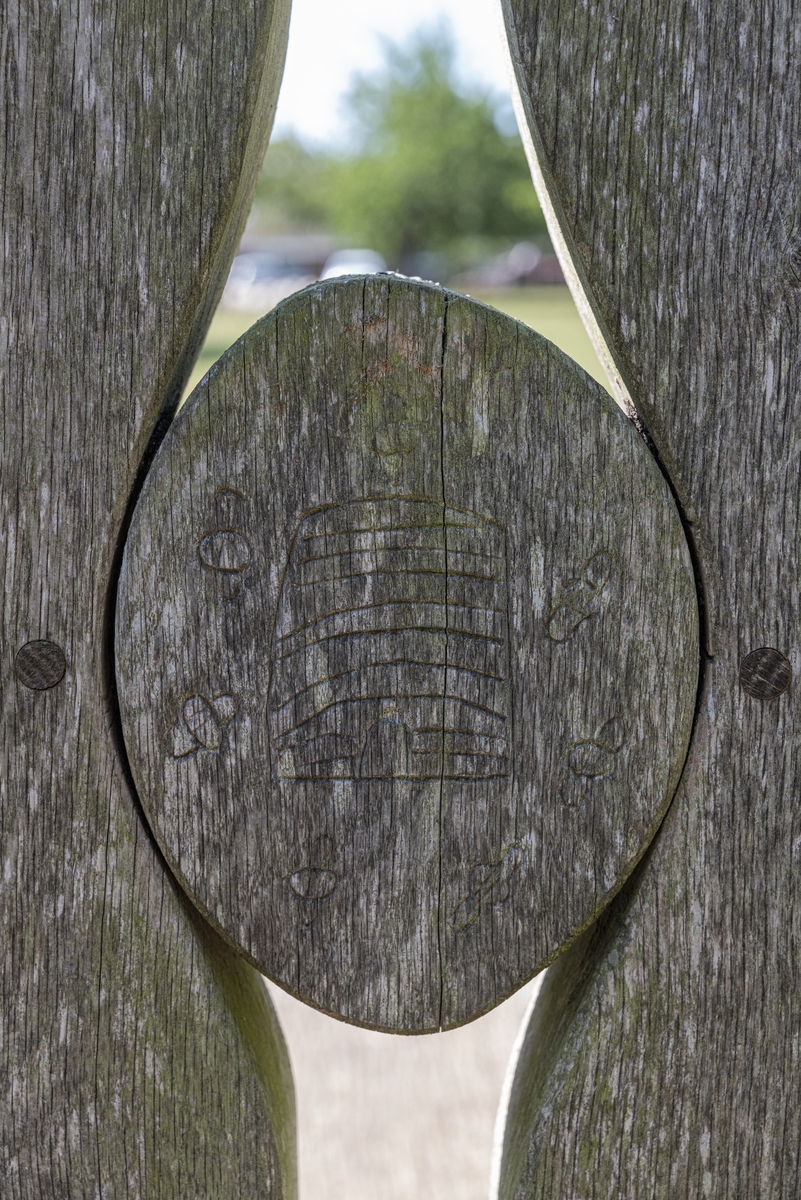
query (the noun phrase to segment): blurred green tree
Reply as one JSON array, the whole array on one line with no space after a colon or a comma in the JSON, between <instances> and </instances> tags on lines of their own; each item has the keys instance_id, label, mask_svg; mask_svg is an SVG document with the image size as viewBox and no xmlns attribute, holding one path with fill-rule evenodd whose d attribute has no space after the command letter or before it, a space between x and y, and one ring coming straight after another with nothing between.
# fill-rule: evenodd
<instances>
[{"instance_id":1,"label":"blurred green tree","mask_svg":"<svg viewBox=\"0 0 801 1200\"><path fill-rule=\"evenodd\" d=\"M483 89L461 86L457 77L454 39L447 24L418 31L404 47L385 42L383 68L374 75L356 77L346 101L352 136L350 153L338 156L315 153L290 140L279 141L268 150L256 200L264 216L281 212L298 227L327 227L355 244L375 248L396 265L423 251L439 253L458 266L512 240L535 237L544 231L544 222L531 181L520 137L499 128L497 98Z\"/></svg>"},{"instance_id":2,"label":"blurred green tree","mask_svg":"<svg viewBox=\"0 0 801 1200\"><path fill-rule=\"evenodd\" d=\"M254 200L252 221L260 231L270 234L284 234L324 229L330 226L329 207L325 177L330 173L331 161L325 154L310 149L291 136L270 142L258 180Z\"/></svg>"}]
</instances>

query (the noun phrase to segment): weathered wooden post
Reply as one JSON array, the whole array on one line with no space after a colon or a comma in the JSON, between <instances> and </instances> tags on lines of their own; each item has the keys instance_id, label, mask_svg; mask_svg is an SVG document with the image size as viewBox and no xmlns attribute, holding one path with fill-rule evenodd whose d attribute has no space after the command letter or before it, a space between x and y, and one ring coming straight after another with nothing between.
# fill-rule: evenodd
<instances>
[{"instance_id":1,"label":"weathered wooden post","mask_svg":"<svg viewBox=\"0 0 801 1200\"><path fill-rule=\"evenodd\" d=\"M147 1197L152 1200L294 1195L294 1118L291 1079L279 1031L259 976L206 927L182 897L147 832L132 788L116 708L111 641L119 558L137 477L174 409L233 254L264 148L282 68L289 5L281 0L241 0L235 5L156 2L8 0L0 27L2 86L0 213L2 268L0 279L0 576L3 580L0 764L0 916L3 950L0 984L0 1196L17 1200Z\"/></svg>"},{"instance_id":2,"label":"weathered wooden post","mask_svg":"<svg viewBox=\"0 0 801 1200\"><path fill-rule=\"evenodd\" d=\"M502 1197L798 1197L801 1187L798 1085L801 1021L797 976L801 939L798 689L791 680L799 667L799 313L799 184L801 24L797 5L784 0L685 3L503 1L533 161L557 238L585 295L621 388L636 405L680 501L705 609L701 686L690 752L675 800L647 861L597 926L560 958L546 980L519 1066L506 1136Z\"/></svg>"}]
</instances>

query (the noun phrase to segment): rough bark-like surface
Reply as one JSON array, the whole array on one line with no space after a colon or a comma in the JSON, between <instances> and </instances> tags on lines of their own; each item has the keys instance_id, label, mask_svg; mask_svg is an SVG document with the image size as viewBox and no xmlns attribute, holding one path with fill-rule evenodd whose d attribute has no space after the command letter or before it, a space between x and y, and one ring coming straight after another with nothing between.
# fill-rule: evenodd
<instances>
[{"instance_id":1,"label":"rough bark-like surface","mask_svg":"<svg viewBox=\"0 0 801 1200\"><path fill-rule=\"evenodd\" d=\"M801 1126L798 1119L801 930L799 692L789 673L799 669L799 343L799 145L801 141L801 26L797 5L785 0L650 4L507 1L507 25L533 145L556 218L621 373L677 489L697 551L707 610L707 657L695 731L683 781L646 865L616 901L602 925L556 963L543 988L517 1078L507 1139L502 1197L548 1197L797 1197L801 1189Z\"/></svg>"},{"instance_id":2,"label":"rough bark-like surface","mask_svg":"<svg viewBox=\"0 0 801 1200\"><path fill-rule=\"evenodd\" d=\"M110 660L116 562L132 488L154 426L173 409L236 244L269 128L284 57L287 4L248 0L235 5L8 0L0 29L0 216L2 267L0 274L0 578L2 582L2 674L0 678L0 1039L0 1194L10 1200L141 1197L163 1200L293 1195L293 1089L282 1039L261 980L201 921L180 894L143 823L126 776Z\"/></svg>"},{"instance_id":3,"label":"rough bark-like surface","mask_svg":"<svg viewBox=\"0 0 801 1200\"><path fill-rule=\"evenodd\" d=\"M162 446L137 507L121 576L117 653L125 734L137 783L164 851L202 910L267 973L301 997L350 1020L407 1033L458 1024L506 997L590 921L634 866L673 793L686 751L695 697L698 651L695 591L686 543L669 490L637 432L596 383L533 331L473 301L411 280L376 278L323 284L287 301L232 348L182 412Z\"/></svg>"}]
</instances>

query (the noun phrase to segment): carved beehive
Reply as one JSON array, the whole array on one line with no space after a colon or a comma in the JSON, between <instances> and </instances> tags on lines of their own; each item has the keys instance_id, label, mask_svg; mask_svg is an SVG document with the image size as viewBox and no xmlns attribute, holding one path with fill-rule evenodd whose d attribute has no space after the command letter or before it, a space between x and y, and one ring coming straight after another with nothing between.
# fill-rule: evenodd
<instances>
[{"instance_id":1,"label":"carved beehive","mask_svg":"<svg viewBox=\"0 0 801 1200\"><path fill-rule=\"evenodd\" d=\"M507 605L503 529L475 513L449 508L434 499L370 498L329 507L303 518L292 542L275 627L269 711L277 774L284 779L389 778L430 779L504 776L508 771Z\"/></svg>"}]
</instances>

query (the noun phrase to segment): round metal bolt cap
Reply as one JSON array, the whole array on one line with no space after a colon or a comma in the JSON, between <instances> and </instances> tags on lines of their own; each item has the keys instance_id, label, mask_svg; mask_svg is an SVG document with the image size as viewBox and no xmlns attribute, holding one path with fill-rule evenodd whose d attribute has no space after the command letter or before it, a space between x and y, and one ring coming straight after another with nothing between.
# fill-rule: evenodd
<instances>
[{"instance_id":1,"label":"round metal bolt cap","mask_svg":"<svg viewBox=\"0 0 801 1200\"><path fill-rule=\"evenodd\" d=\"M774 648L764 647L750 652L740 663L739 677L742 687L753 698L765 700L775 698L787 690L792 678L792 668L786 656Z\"/></svg>"},{"instance_id":2,"label":"round metal bolt cap","mask_svg":"<svg viewBox=\"0 0 801 1200\"><path fill-rule=\"evenodd\" d=\"M17 654L15 662L15 673L22 684L30 689L40 691L51 689L61 682L66 671L66 660L63 650L56 644L47 640L36 640L27 643L21 647Z\"/></svg>"}]
</instances>

